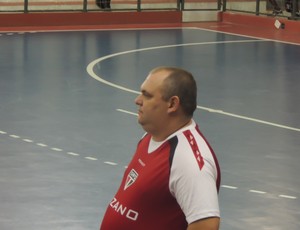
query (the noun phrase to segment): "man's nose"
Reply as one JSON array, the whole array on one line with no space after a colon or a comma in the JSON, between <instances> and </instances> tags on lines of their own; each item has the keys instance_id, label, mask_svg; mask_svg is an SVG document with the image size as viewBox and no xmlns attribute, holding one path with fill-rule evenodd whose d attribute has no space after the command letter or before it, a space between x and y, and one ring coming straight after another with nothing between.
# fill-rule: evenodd
<instances>
[{"instance_id":1,"label":"man's nose","mask_svg":"<svg viewBox=\"0 0 300 230\"><path fill-rule=\"evenodd\" d=\"M135 104L137 105L141 105L142 104L141 95L138 95L135 99Z\"/></svg>"}]
</instances>

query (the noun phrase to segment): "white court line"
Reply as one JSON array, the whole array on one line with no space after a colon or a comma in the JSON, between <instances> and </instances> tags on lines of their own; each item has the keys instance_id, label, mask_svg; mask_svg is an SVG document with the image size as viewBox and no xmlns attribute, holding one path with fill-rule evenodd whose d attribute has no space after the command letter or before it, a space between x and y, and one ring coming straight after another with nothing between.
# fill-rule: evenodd
<instances>
[{"instance_id":1,"label":"white court line","mask_svg":"<svg viewBox=\"0 0 300 230\"><path fill-rule=\"evenodd\" d=\"M177 47L192 46L206 45L221 44L239 43L260 42L266 42L266 40L233 40L231 41L221 41L193 43L177 44L173 45L169 45L152 47L137 49L120 52L112 54L96 59L90 63L89 64L86 69L89 75L96 80L101 82L105 84L121 90L137 94L140 94L140 92L135 90L130 89L110 82L105 80L97 75L95 73L93 70L94 66L99 63L107 59L113 58L114 57L128 54L138 52L160 49Z\"/></svg>"},{"instance_id":2,"label":"white court line","mask_svg":"<svg viewBox=\"0 0 300 230\"><path fill-rule=\"evenodd\" d=\"M249 190L249 192L253 193L262 194L266 194L266 192L257 190Z\"/></svg>"},{"instance_id":3,"label":"white court line","mask_svg":"<svg viewBox=\"0 0 300 230\"><path fill-rule=\"evenodd\" d=\"M29 139L21 139L25 142L31 143L41 147L47 147L49 146L48 145L41 143L35 143L33 140ZM63 152L64 150L60 148L50 147L49 148L52 150L58 152ZM80 154L72 152L67 152L66 154L74 156L79 156ZM98 159L94 157L83 157L88 160L97 161ZM118 165L117 163L106 161L108 162L104 162L105 164L114 165ZM9 135L10 137L15 138L20 138L20 136L14 135ZM0 134L7 134L7 132L3 131L0 130Z\"/></svg>"},{"instance_id":4,"label":"white court line","mask_svg":"<svg viewBox=\"0 0 300 230\"><path fill-rule=\"evenodd\" d=\"M233 190L237 190L239 188L235 186L225 185L221 185L222 188L225 188ZM297 199L297 197L288 195L284 195L282 194L277 196L283 198L288 199ZM262 194L266 194L266 192L258 190L249 190L249 192L253 193ZM118 165L118 163L107 161L106 161L102 163L109 165L114 166ZM131 114L132 115L136 115L138 114L134 113L121 109L117 109L118 111ZM94 157L83 157L88 160L97 161L98 159ZM56 148L51 148L51 150L59 152L62 152L63 150L64 149ZM68 155L76 156L80 156L79 155L78 153L71 152L67 152ZM30 143L34 143L34 141L30 139L21 139L24 141ZM41 143L36 143L36 145L43 147L47 147L48 145ZM8 135L14 138L20 138L20 136L14 135ZM0 134L7 134L7 132L1 131L0 130ZM124 166L124 168L127 168L127 166Z\"/></svg>"},{"instance_id":5,"label":"white court line","mask_svg":"<svg viewBox=\"0 0 300 230\"><path fill-rule=\"evenodd\" d=\"M239 115L226 112L225 112L221 110L217 110L210 108L201 106L197 106L197 108L208 111L208 112L221 114L224 115L235 117L237 118L246 120L254 122L263 124L280 128L287 129L294 131L300 132L300 129L287 126L274 123L269 122L262 120L257 119L244 116ZM139 115L136 113L132 112L122 109L116 109L117 111L133 115Z\"/></svg>"},{"instance_id":6,"label":"white court line","mask_svg":"<svg viewBox=\"0 0 300 230\"><path fill-rule=\"evenodd\" d=\"M48 145L41 143L37 143L35 144L41 147L47 147Z\"/></svg>"},{"instance_id":7,"label":"white court line","mask_svg":"<svg viewBox=\"0 0 300 230\"><path fill-rule=\"evenodd\" d=\"M266 41L270 41L282 43L287 44L295 45L299 46L300 44L298 43L283 41L281 40L271 39L260 37L247 35L243 34L228 32L220 31L212 29L203 28L195 27L188 27L191 29L207 31L217 33L219 33L231 35L242 37L250 38L255 39L260 39Z\"/></svg>"},{"instance_id":8,"label":"white court line","mask_svg":"<svg viewBox=\"0 0 300 230\"><path fill-rule=\"evenodd\" d=\"M28 139L23 139L23 141L29 143L33 143L35 141Z\"/></svg>"},{"instance_id":9,"label":"white court line","mask_svg":"<svg viewBox=\"0 0 300 230\"><path fill-rule=\"evenodd\" d=\"M117 111L125 113L132 115L139 116L137 115L139 114L135 113L125 110L121 109L117 109Z\"/></svg>"},{"instance_id":10,"label":"white court line","mask_svg":"<svg viewBox=\"0 0 300 230\"><path fill-rule=\"evenodd\" d=\"M67 154L74 156L79 156L79 154L77 153L71 152L67 152Z\"/></svg>"},{"instance_id":11,"label":"white court line","mask_svg":"<svg viewBox=\"0 0 300 230\"><path fill-rule=\"evenodd\" d=\"M206 107L201 106L197 106L197 108L208 111L208 112L217 113L224 115L225 115L238 118L241 119L252 121L258 123L260 123L268 125L285 129L287 129L295 131L300 132L300 129L298 128L291 127L274 123L266 121L253 118L248 117L235 114L222 111L223 110L217 110Z\"/></svg>"},{"instance_id":12,"label":"white court line","mask_svg":"<svg viewBox=\"0 0 300 230\"><path fill-rule=\"evenodd\" d=\"M221 185L222 188L233 189L231 190L239 189L237 187L233 186L225 185Z\"/></svg>"},{"instance_id":13,"label":"white court line","mask_svg":"<svg viewBox=\"0 0 300 230\"><path fill-rule=\"evenodd\" d=\"M217 44L239 43L260 42L266 42L269 40L238 40L236 41L227 41L211 42L191 43L172 45L161 46L137 49L120 52L112 54L96 59L87 65L86 70L91 77L98 81L115 88L128 92L136 94L140 94L140 92L135 90L130 89L113 83L103 79L96 74L93 69L95 65L103 61L117 56L129 54L130 53L146 51L158 49L171 48L175 47L190 46L206 45ZM197 108L211 112L246 120L267 125L290 130L300 132L300 129L298 128L288 126L274 123L258 119L240 115L231 113L216 109L201 106L197 106ZM122 112L126 112L126 113L135 115L136 114L129 111L118 109L118 111Z\"/></svg>"},{"instance_id":14,"label":"white court line","mask_svg":"<svg viewBox=\"0 0 300 230\"><path fill-rule=\"evenodd\" d=\"M105 161L104 163L110 165L114 165L112 166L119 165L117 163L108 161Z\"/></svg>"},{"instance_id":15,"label":"white court line","mask_svg":"<svg viewBox=\"0 0 300 230\"><path fill-rule=\"evenodd\" d=\"M280 195L278 196L282 198L292 199L296 199L298 198L294 196L284 195Z\"/></svg>"},{"instance_id":16,"label":"white court line","mask_svg":"<svg viewBox=\"0 0 300 230\"><path fill-rule=\"evenodd\" d=\"M63 150L59 148L51 148L51 150L59 152L62 152Z\"/></svg>"},{"instance_id":17,"label":"white court line","mask_svg":"<svg viewBox=\"0 0 300 230\"><path fill-rule=\"evenodd\" d=\"M95 161L99 159L92 157L85 157L85 159L90 160L94 160Z\"/></svg>"}]
</instances>

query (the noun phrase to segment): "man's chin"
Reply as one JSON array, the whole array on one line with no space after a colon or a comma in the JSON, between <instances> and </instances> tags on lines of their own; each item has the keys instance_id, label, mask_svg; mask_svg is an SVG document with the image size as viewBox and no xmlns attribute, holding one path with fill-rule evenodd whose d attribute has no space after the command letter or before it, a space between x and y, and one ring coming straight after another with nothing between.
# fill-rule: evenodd
<instances>
[{"instance_id":1,"label":"man's chin","mask_svg":"<svg viewBox=\"0 0 300 230\"><path fill-rule=\"evenodd\" d=\"M141 119L137 119L138 123L142 126L144 125L144 123Z\"/></svg>"},{"instance_id":2,"label":"man's chin","mask_svg":"<svg viewBox=\"0 0 300 230\"><path fill-rule=\"evenodd\" d=\"M142 124L143 123L141 118L139 114L138 116L137 121L141 126Z\"/></svg>"},{"instance_id":3,"label":"man's chin","mask_svg":"<svg viewBox=\"0 0 300 230\"><path fill-rule=\"evenodd\" d=\"M145 124L146 126L145 120L144 122L141 118L140 120L140 117L138 117L137 122L138 122L141 127L142 125L143 130L144 128Z\"/></svg>"}]
</instances>

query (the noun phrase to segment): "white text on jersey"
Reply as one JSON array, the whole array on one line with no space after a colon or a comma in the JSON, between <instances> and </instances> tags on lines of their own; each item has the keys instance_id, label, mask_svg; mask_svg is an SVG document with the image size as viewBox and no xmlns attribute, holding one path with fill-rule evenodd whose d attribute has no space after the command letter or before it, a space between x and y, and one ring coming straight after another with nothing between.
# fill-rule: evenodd
<instances>
[{"instance_id":1,"label":"white text on jersey","mask_svg":"<svg viewBox=\"0 0 300 230\"><path fill-rule=\"evenodd\" d=\"M113 199L110 204L111 207L118 213L122 215L131 220L136 221L138 217L139 213L138 212L128 208L127 207L122 205L116 198L113 198Z\"/></svg>"}]
</instances>

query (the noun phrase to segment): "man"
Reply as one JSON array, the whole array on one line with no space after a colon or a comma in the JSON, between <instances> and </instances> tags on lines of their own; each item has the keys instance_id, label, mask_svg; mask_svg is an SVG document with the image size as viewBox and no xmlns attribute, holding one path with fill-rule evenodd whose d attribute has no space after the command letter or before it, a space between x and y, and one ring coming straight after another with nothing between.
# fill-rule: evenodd
<instances>
[{"instance_id":1,"label":"man","mask_svg":"<svg viewBox=\"0 0 300 230\"><path fill-rule=\"evenodd\" d=\"M183 69L171 67L158 67L150 72L148 76L141 86L141 94L134 100L138 107L138 122L146 132L145 136L139 142L134 156L126 170L118 192L109 204L100 228L102 230L218 230L220 218L218 199L218 192L220 184L220 171L215 154L199 130L192 117L197 105L197 88L193 75Z\"/></svg>"}]
</instances>

